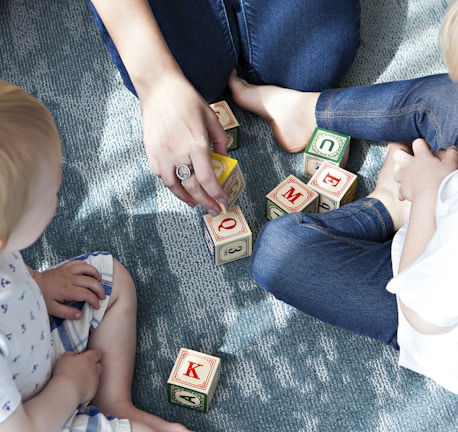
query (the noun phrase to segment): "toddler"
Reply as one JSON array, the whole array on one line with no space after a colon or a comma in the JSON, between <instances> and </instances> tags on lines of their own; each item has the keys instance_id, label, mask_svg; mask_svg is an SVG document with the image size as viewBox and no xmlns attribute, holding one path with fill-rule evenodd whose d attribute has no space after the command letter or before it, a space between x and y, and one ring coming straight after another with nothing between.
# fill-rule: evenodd
<instances>
[{"instance_id":1,"label":"toddler","mask_svg":"<svg viewBox=\"0 0 458 432\"><path fill-rule=\"evenodd\" d=\"M44 105L16 86L0 80L0 432L107 431L157 432L161 431L182 432L189 430L183 426L170 423L134 407L131 398L131 387L136 345L136 293L132 278L126 269L107 252L98 252L78 257L41 273L26 266L19 251L31 245L42 233L52 218L56 208L57 196L61 181L61 150L59 136L51 115ZM71 301L78 301L71 306L67 304Z\"/></svg>"}]
</instances>

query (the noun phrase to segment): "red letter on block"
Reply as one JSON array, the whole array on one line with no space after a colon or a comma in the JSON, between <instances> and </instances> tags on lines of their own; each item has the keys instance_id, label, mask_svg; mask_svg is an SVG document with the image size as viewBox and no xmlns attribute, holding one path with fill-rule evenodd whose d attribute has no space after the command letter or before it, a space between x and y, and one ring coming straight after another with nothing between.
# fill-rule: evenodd
<instances>
[{"instance_id":1,"label":"red letter on block","mask_svg":"<svg viewBox=\"0 0 458 432\"><path fill-rule=\"evenodd\" d=\"M221 231L221 229L227 230L231 230L235 228L237 225L237 221L233 218L228 218L230 217L223 219L218 227L218 231Z\"/></svg>"},{"instance_id":2,"label":"red letter on block","mask_svg":"<svg viewBox=\"0 0 458 432\"><path fill-rule=\"evenodd\" d=\"M341 180L341 178L338 178L333 176L329 173L328 172L323 180L323 183L331 185L333 187L337 187Z\"/></svg>"},{"instance_id":3,"label":"red letter on block","mask_svg":"<svg viewBox=\"0 0 458 432\"><path fill-rule=\"evenodd\" d=\"M291 187L288 191L283 194L282 197L283 197L287 200L293 204L294 204L297 199L302 196L303 196L303 194L299 192L295 193L295 188L293 187Z\"/></svg>"},{"instance_id":4,"label":"red letter on block","mask_svg":"<svg viewBox=\"0 0 458 432\"><path fill-rule=\"evenodd\" d=\"M188 369L184 375L187 376L191 378L200 379L195 369L198 367L204 366L201 364L199 364L189 361Z\"/></svg>"}]
</instances>

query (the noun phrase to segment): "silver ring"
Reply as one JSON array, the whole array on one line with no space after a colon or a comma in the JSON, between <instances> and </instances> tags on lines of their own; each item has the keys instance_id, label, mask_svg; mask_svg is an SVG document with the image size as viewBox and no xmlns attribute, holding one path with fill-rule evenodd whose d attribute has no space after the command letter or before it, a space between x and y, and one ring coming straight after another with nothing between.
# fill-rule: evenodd
<instances>
[{"instance_id":1,"label":"silver ring","mask_svg":"<svg viewBox=\"0 0 458 432\"><path fill-rule=\"evenodd\" d=\"M179 164L181 165L176 166L176 175L181 182L185 181L189 179L192 175L194 171L192 165L183 164Z\"/></svg>"}]
</instances>

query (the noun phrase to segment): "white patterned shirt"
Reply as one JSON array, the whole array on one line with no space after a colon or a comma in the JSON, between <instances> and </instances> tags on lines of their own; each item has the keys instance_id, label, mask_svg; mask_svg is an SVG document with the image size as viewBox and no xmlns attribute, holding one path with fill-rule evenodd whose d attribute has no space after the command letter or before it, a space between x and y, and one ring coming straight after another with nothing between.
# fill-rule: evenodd
<instances>
[{"instance_id":1,"label":"white patterned shirt","mask_svg":"<svg viewBox=\"0 0 458 432\"><path fill-rule=\"evenodd\" d=\"M51 341L49 320L44 300L38 286L28 271L19 252L0 254L0 423L11 415L21 402L27 400L39 392L48 381L51 375L52 362L51 355Z\"/></svg>"},{"instance_id":2,"label":"white patterned shirt","mask_svg":"<svg viewBox=\"0 0 458 432\"><path fill-rule=\"evenodd\" d=\"M393 239L392 254L394 278L388 283L387 290L400 296L405 305L416 312L425 320L437 326L453 328L444 334L429 335L418 332L408 323L399 307L398 342L400 346L400 365L429 377L451 392L458 393L458 170L445 177L440 187L436 207L436 215L437 227L423 254L413 263L398 274L399 263L407 227L402 228Z\"/></svg>"}]
</instances>

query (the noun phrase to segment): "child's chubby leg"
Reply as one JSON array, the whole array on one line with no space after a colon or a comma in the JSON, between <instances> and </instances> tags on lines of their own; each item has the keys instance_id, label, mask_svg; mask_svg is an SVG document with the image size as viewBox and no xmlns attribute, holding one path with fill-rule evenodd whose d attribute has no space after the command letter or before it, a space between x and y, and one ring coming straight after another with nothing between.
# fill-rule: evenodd
<instances>
[{"instance_id":1,"label":"child's chubby leg","mask_svg":"<svg viewBox=\"0 0 458 432\"><path fill-rule=\"evenodd\" d=\"M134 283L129 273L121 263L113 259L113 280L112 291L108 307L101 322L89 339L88 349L97 349L103 352L102 365L102 370L99 387L95 396L91 403L107 415L112 415L118 418L125 418L131 420L132 430L136 432L184 432L189 430L183 426L169 422L137 408L132 404L131 392L136 346L136 311L137 303Z\"/></svg>"},{"instance_id":2,"label":"child's chubby leg","mask_svg":"<svg viewBox=\"0 0 458 432\"><path fill-rule=\"evenodd\" d=\"M320 94L319 92L302 92L271 85L253 85L238 77L234 70L228 82L234 101L242 108L255 113L270 122L274 134L277 141L284 150L293 153L301 152L306 146L316 126L315 111L316 104Z\"/></svg>"},{"instance_id":3,"label":"child's chubby leg","mask_svg":"<svg viewBox=\"0 0 458 432\"><path fill-rule=\"evenodd\" d=\"M410 154L410 150L408 146L402 143L388 143L388 145L385 160L379 173L374 191L368 196L374 198L375 198L382 202L392 219L395 231L396 231L407 222L410 211L410 202L406 200L402 201L399 198L399 185L394 178L395 161L393 155L399 151L405 151Z\"/></svg>"}]
</instances>

